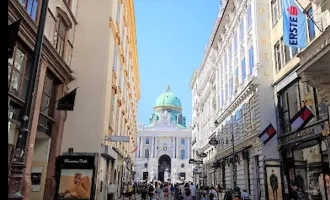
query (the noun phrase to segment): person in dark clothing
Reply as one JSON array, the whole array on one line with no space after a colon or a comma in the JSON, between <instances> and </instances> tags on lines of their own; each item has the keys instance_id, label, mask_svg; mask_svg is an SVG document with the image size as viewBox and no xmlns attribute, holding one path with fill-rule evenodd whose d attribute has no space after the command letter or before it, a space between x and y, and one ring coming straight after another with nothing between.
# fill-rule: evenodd
<instances>
[{"instance_id":1,"label":"person in dark clothing","mask_svg":"<svg viewBox=\"0 0 330 200\"><path fill-rule=\"evenodd\" d=\"M274 170L272 170L272 174L270 176L270 185L272 189L273 195L274 200L277 200L277 196L278 184L278 178L275 174Z\"/></svg>"},{"instance_id":2,"label":"person in dark clothing","mask_svg":"<svg viewBox=\"0 0 330 200\"><path fill-rule=\"evenodd\" d=\"M141 187L141 191L140 189L141 194L141 198L142 200L146 200L147 198L148 189L147 184L143 184Z\"/></svg>"},{"instance_id":3,"label":"person in dark clothing","mask_svg":"<svg viewBox=\"0 0 330 200\"><path fill-rule=\"evenodd\" d=\"M153 199L154 191L155 190L153 184L151 183L150 182L148 194L150 199L151 200Z\"/></svg>"}]
</instances>

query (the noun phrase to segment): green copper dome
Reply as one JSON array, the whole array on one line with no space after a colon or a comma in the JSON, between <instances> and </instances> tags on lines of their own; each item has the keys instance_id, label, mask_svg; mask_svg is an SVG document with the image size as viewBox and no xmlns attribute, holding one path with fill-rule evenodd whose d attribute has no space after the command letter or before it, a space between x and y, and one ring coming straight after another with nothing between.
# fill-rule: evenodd
<instances>
[{"instance_id":1,"label":"green copper dome","mask_svg":"<svg viewBox=\"0 0 330 200\"><path fill-rule=\"evenodd\" d=\"M167 90L159 96L156 100L155 105L154 103L154 108L159 107L176 107L181 109L181 102L179 98L172 92L170 91L170 87L168 86Z\"/></svg>"}]
</instances>

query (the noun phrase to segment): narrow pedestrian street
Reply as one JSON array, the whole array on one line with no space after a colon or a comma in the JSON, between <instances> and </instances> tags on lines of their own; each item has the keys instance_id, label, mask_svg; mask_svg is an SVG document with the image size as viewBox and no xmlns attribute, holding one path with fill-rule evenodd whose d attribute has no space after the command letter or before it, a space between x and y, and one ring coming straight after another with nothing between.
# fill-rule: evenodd
<instances>
[{"instance_id":1,"label":"narrow pedestrian street","mask_svg":"<svg viewBox=\"0 0 330 200\"><path fill-rule=\"evenodd\" d=\"M150 200L330 200L330 0L8 0L8 49L8 164L8 200L142 200L141 194L118 198L118 194L130 195L136 192L155 195Z\"/></svg>"}]
</instances>

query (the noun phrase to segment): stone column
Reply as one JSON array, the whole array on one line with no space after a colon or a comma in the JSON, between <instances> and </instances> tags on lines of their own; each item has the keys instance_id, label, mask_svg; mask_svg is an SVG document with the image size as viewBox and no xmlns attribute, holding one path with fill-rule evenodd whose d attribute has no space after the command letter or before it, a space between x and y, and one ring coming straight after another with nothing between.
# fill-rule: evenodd
<instances>
[{"instance_id":1,"label":"stone column","mask_svg":"<svg viewBox=\"0 0 330 200\"><path fill-rule=\"evenodd\" d=\"M155 136L155 158L159 157L158 156L158 146L157 139Z\"/></svg>"},{"instance_id":2,"label":"stone column","mask_svg":"<svg viewBox=\"0 0 330 200\"><path fill-rule=\"evenodd\" d=\"M151 137L150 144L151 145L150 149L150 153L149 157L152 158L153 158L154 150L153 146L154 148L154 137Z\"/></svg>"},{"instance_id":3,"label":"stone column","mask_svg":"<svg viewBox=\"0 0 330 200\"><path fill-rule=\"evenodd\" d=\"M26 199L30 196L31 180L31 172L33 159L35 142L36 138L38 124L41 105L43 91L47 68L47 64L43 58L40 63L41 67L39 72L37 75L36 86L35 90L36 94L33 101L35 106L31 108L31 113L33 113L32 115L30 133L27 144L26 159L26 165L24 177L25 190L23 190L23 194Z\"/></svg>"},{"instance_id":4,"label":"stone column","mask_svg":"<svg viewBox=\"0 0 330 200\"><path fill-rule=\"evenodd\" d=\"M188 146L187 150L188 149L187 155L187 159L190 159L190 153L191 155L190 150L191 150L190 146L190 142L191 138L188 138L187 144Z\"/></svg>"},{"instance_id":5,"label":"stone column","mask_svg":"<svg viewBox=\"0 0 330 200\"><path fill-rule=\"evenodd\" d=\"M142 150L142 137L139 137L139 141L140 145L139 148L140 146L139 153L139 158L141 158Z\"/></svg>"},{"instance_id":6,"label":"stone column","mask_svg":"<svg viewBox=\"0 0 330 200\"><path fill-rule=\"evenodd\" d=\"M175 137L171 137L173 138L172 145L172 158L175 158Z\"/></svg>"},{"instance_id":7,"label":"stone column","mask_svg":"<svg viewBox=\"0 0 330 200\"><path fill-rule=\"evenodd\" d=\"M179 149L179 146L180 138L176 138L176 158L179 158L179 151L178 153Z\"/></svg>"}]
</instances>

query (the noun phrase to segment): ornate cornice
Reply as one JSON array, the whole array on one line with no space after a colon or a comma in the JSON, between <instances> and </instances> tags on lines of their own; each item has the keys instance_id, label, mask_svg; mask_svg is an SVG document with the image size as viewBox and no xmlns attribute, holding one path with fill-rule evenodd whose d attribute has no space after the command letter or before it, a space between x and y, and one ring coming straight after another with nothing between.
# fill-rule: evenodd
<instances>
[{"instance_id":1,"label":"ornate cornice","mask_svg":"<svg viewBox=\"0 0 330 200\"><path fill-rule=\"evenodd\" d=\"M219 124L220 124L225 120L226 120L228 116L230 116L235 109L241 104L242 104L244 100L254 92L257 86L255 82L255 78L254 76L250 76L247 85L242 90L235 98L230 104L224 112L222 112L220 116L216 119Z\"/></svg>"}]
</instances>

